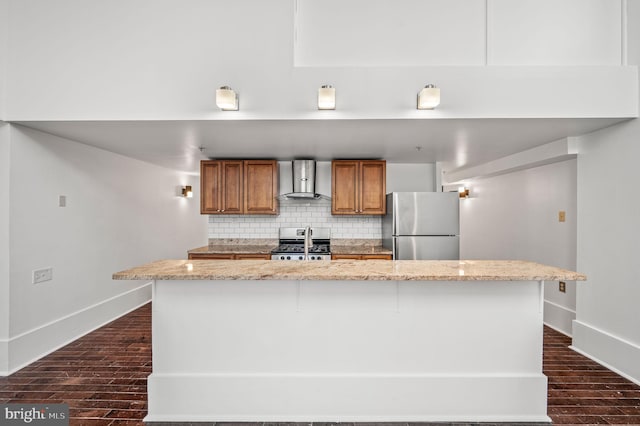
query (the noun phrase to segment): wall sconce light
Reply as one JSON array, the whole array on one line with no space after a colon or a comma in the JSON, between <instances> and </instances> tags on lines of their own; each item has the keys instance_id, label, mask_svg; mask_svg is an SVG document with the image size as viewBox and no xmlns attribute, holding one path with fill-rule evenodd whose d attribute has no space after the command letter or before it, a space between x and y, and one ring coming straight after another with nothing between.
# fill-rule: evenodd
<instances>
[{"instance_id":1,"label":"wall sconce light","mask_svg":"<svg viewBox=\"0 0 640 426\"><path fill-rule=\"evenodd\" d=\"M439 105L440 101L440 89L432 84L428 84L418 93L417 98L417 109L424 110L430 110L434 108Z\"/></svg>"},{"instance_id":2,"label":"wall sconce light","mask_svg":"<svg viewBox=\"0 0 640 426\"><path fill-rule=\"evenodd\" d=\"M335 110L336 108L335 88L330 85L322 85L318 90L318 110Z\"/></svg>"},{"instance_id":3,"label":"wall sconce light","mask_svg":"<svg viewBox=\"0 0 640 426\"><path fill-rule=\"evenodd\" d=\"M464 187L460 187L458 188L459 198L464 199L469 198L470 191L469 188Z\"/></svg>"},{"instance_id":4,"label":"wall sconce light","mask_svg":"<svg viewBox=\"0 0 640 426\"><path fill-rule=\"evenodd\" d=\"M239 109L238 102L238 97L237 93L228 86L223 86L216 90L216 104L221 110L226 111L236 111Z\"/></svg>"},{"instance_id":5,"label":"wall sconce light","mask_svg":"<svg viewBox=\"0 0 640 426\"><path fill-rule=\"evenodd\" d=\"M192 186L187 185L182 187L182 196L186 198L192 198L193 196Z\"/></svg>"}]
</instances>

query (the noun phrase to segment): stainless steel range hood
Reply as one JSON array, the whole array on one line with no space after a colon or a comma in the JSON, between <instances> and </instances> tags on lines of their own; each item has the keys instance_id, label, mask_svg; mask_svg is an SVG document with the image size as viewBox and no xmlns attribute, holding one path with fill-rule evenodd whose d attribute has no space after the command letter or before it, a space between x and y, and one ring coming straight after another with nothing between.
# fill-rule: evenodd
<instances>
[{"instance_id":1,"label":"stainless steel range hood","mask_svg":"<svg viewBox=\"0 0 640 426\"><path fill-rule=\"evenodd\" d=\"M288 198L301 199L315 199L320 198L320 194L316 194L315 190L316 174L316 165L314 160L293 160L292 163L293 191L284 195Z\"/></svg>"}]
</instances>

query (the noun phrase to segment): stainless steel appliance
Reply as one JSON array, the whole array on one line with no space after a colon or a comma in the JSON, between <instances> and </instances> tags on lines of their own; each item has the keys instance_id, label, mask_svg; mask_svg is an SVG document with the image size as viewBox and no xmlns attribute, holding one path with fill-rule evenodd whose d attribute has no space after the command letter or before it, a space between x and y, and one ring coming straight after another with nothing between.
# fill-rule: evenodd
<instances>
[{"instance_id":1,"label":"stainless steel appliance","mask_svg":"<svg viewBox=\"0 0 640 426\"><path fill-rule=\"evenodd\" d=\"M271 252L271 260L331 260L330 243L330 228L308 228L280 228L279 233L279 246Z\"/></svg>"},{"instance_id":2,"label":"stainless steel appliance","mask_svg":"<svg viewBox=\"0 0 640 426\"><path fill-rule=\"evenodd\" d=\"M320 197L320 195L315 193L316 169L316 164L314 160L292 160L292 192L284 195L288 198L316 199Z\"/></svg>"},{"instance_id":3,"label":"stainless steel appliance","mask_svg":"<svg viewBox=\"0 0 640 426\"><path fill-rule=\"evenodd\" d=\"M383 246L393 251L394 260L452 260L459 259L459 196L457 192L395 192L386 195L387 213L382 222L382 228Z\"/></svg>"}]
</instances>

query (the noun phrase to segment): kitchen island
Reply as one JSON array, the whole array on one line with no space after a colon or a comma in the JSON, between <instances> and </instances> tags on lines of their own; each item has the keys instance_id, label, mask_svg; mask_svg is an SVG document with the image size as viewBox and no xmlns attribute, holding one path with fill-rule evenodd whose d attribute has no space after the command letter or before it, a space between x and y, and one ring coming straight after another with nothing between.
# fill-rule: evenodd
<instances>
[{"instance_id":1,"label":"kitchen island","mask_svg":"<svg viewBox=\"0 0 640 426\"><path fill-rule=\"evenodd\" d=\"M299 262L187 260L163 260L114 274L114 279L153 281L153 371L148 380L149 411L145 421L162 422L232 421L307 422L465 421L518 422L548 422L546 408L547 380L542 371L543 281L585 280L582 274L534 263L517 261L400 261L378 262L356 261Z\"/></svg>"}]
</instances>

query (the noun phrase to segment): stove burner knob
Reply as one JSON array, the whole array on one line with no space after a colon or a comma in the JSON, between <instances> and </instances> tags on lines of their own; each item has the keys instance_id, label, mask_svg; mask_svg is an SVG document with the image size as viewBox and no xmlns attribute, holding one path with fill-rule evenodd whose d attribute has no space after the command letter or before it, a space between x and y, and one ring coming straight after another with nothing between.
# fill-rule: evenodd
<instances>
[{"instance_id":1,"label":"stove burner knob","mask_svg":"<svg viewBox=\"0 0 640 426\"><path fill-rule=\"evenodd\" d=\"M298 256L299 261L300 260L303 260L303 256Z\"/></svg>"},{"instance_id":2,"label":"stove burner knob","mask_svg":"<svg viewBox=\"0 0 640 426\"><path fill-rule=\"evenodd\" d=\"M284 256L280 256L280 260L284 260L286 258Z\"/></svg>"},{"instance_id":3,"label":"stove burner knob","mask_svg":"<svg viewBox=\"0 0 640 426\"><path fill-rule=\"evenodd\" d=\"M286 257L287 260L291 260L291 257L289 256Z\"/></svg>"},{"instance_id":4,"label":"stove burner knob","mask_svg":"<svg viewBox=\"0 0 640 426\"><path fill-rule=\"evenodd\" d=\"M317 258L314 256L310 256L310 260L314 260Z\"/></svg>"},{"instance_id":5,"label":"stove burner knob","mask_svg":"<svg viewBox=\"0 0 640 426\"><path fill-rule=\"evenodd\" d=\"M320 256L318 256L317 258L316 256L316 260L322 260Z\"/></svg>"}]
</instances>

